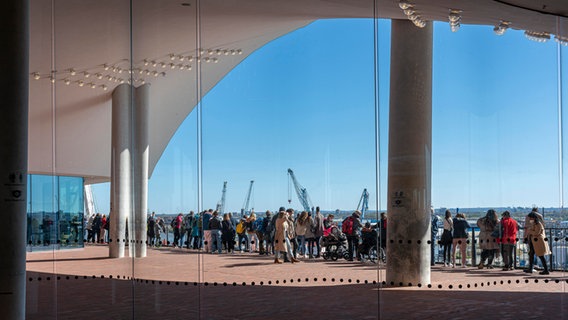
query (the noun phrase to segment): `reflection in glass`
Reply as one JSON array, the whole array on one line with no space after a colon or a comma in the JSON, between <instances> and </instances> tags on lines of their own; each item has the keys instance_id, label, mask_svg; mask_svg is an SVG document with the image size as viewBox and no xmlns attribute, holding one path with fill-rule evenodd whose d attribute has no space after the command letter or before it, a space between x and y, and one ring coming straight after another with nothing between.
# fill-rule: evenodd
<instances>
[{"instance_id":1,"label":"reflection in glass","mask_svg":"<svg viewBox=\"0 0 568 320\"><path fill-rule=\"evenodd\" d=\"M28 175L28 182L28 236L28 251L51 249L58 249L68 247L83 247L83 177L63 177L40 175Z\"/></svg>"}]
</instances>

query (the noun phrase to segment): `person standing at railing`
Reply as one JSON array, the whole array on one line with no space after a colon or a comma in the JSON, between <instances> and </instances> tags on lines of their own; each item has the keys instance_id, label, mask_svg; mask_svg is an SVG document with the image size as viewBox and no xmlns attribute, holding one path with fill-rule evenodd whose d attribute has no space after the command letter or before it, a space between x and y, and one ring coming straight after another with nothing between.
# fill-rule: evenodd
<instances>
[{"instance_id":1,"label":"person standing at railing","mask_svg":"<svg viewBox=\"0 0 568 320\"><path fill-rule=\"evenodd\" d=\"M386 212L382 212L380 215L379 228L380 247L386 252L387 238L387 225L388 221Z\"/></svg>"},{"instance_id":2,"label":"person standing at railing","mask_svg":"<svg viewBox=\"0 0 568 320\"><path fill-rule=\"evenodd\" d=\"M477 225L480 229L479 237L480 249L482 249L481 256L481 260L478 266L479 269L483 269L486 260L488 260L486 267L489 269L493 269L493 262L496 253L499 246L497 243L496 238L491 235L496 230L500 232L499 228L500 228L499 220L496 211L492 209L489 209L484 217L477 220Z\"/></svg>"},{"instance_id":3,"label":"person standing at railing","mask_svg":"<svg viewBox=\"0 0 568 320\"><path fill-rule=\"evenodd\" d=\"M544 221L541 215L539 214L533 209L533 211L527 215L528 222L525 226L525 236L528 240L530 250L529 253L529 268L524 272L530 273L534 272L533 266L535 253L538 256L542 263L544 270L538 273L542 275L548 275L549 273L547 262L544 256L551 254L547 241L545 239L545 234Z\"/></svg>"},{"instance_id":4,"label":"person standing at railing","mask_svg":"<svg viewBox=\"0 0 568 320\"><path fill-rule=\"evenodd\" d=\"M453 236L452 259L453 267L457 266L455 262L456 254L456 250L458 246L460 248L461 256L461 267L466 269L466 258L467 258L466 254L468 233L467 230L471 228L469 224L466 219L465 215L461 213L457 213L455 218L453 221Z\"/></svg>"},{"instance_id":5,"label":"person standing at railing","mask_svg":"<svg viewBox=\"0 0 568 320\"><path fill-rule=\"evenodd\" d=\"M180 242L181 236L181 229L183 222L183 215L184 214L180 213L172 220L171 224L174 234L174 238L172 246L181 248Z\"/></svg>"},{"instance_id":6,"label":"person standing at railing","mask_svg":"<svg viewBox=\"0 0 568 320\"><path fill-rule=\"evenodd\" d=\"M528 244L529 250L528 255L530 259L529 265L532 266L536 263L535 258L535 254L534 249L528 238L527 233L528 235L528 228L530 223L530 219L528 214L525 218L524 225L524 243ZM537 207L533 207L531 211L531 213L533 213L537 216L543 219L542 215L538 212L538 208ZM525 269L525 272L530 273L536 272L534 271L532 267L530 268Z\"/></svg>"},{"instance_id":7,"label":"person standing at railing","mask_svg":"<svg viewBox=\"0 0 568 320\"><path fill-rule=\"evenodd\" d=\"M446 210L444 219L443 224L443 233L441 237L440 244L443 248L443 261L445 267L451 267L453 266L451 262L450 256L451 252L451 247L453 242L453 238L452 234L453 230L453 224L452 215L450 210Z\"/></svg>"},{"instance_id":8,"label":"person standing at railing","mask_svg":"<svg viewBox=\"0 0 568 320\"><path fill-rule=\"evenodd\" d=\"M503 261L504 265L503 270L513 270L514 261L513 258L513 252L516 244L517 238L518 226L517 221L510 217L510 212L505 210L502 214L501 225L501 235L497 242L501 245L501 249Z\"/></svg>"},{"instance_id":9,"label":"person standing at railing","mask_svg":"<svg viewBox=\"0 0 568 320\"><path fill-rule=\"evenodd\" d=\"M438 225L439 217L435 214L433 209L431 209L431 266L435 266L435 241L437 237L438 231Z\"/></svg>"},{"instance_id":10,"label":"person standing at railing","mask_svg":"<svg viewBox=\"0 0 568 320\"><path fill-rule=\"evenodd\" d=\"M154 246L155 238L155 227L156 221L155 212L152 212L150 216L148 217L147 222L147 230L148 244L150 247Z\"/></svg>"}]
</instances>

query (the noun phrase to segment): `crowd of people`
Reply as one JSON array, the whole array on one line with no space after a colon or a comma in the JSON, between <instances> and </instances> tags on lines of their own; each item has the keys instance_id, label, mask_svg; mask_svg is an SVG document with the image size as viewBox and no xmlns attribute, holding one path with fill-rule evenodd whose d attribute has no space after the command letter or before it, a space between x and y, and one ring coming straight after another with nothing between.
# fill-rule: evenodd
<instances>
[{"instance_id":1,"label":"crowd of people","mask_svg":"<svg viewBox=\"0 0 568 320\"><path fill-rule=\"evenodd\" d=\"M386 238L386 215L382 214L380 223L373 227L369 224L363 226L361 222L361 213L357 210L343 221L341 233L332 213L324 217L317 206L314 213L306 211L295 214L294 210L281 207L275 215L270 211L266 211L263 216L257 216L254 211L239 218L234 217L231 213L226 213L221 217L218 212L211 209L200 213L196 213L192 211L185 215L181 213L171 220L170 225L174 236L171 244L161 239L161 234L166 231L167 226L163 219L152 213L147 220L148 246L158 246L169 244L174 247L201 250L214 254L244 252L275 256L274 263L290 262L295 263L301 258L310 259L316 259L321 257L324 250L322 246L322 237L333 235L333 230L345 235L347 242L347 259L351 261L355 259L361 260L361 243L363 238L378 237L377 233L372 233L378 227Z\"/></svg>"},{"instance_id":2,"label":"crowd of people","mask_svg":"<svg viewBox=\"0 0 568 320\"><path fill-rule=\"evenodd\" d=\"M88 219L86 223L85 229L87 234L86 237L86 242L101 243L108 243L108 239L109 231L108 233L110 223L110 219L107 219L106 215L98 213L91 215Z\"/></svg>"},{"instance_id":3,"label":"crowd of people","mask_svg":"<svg viewBox=\"0 0 568 320\"><path fill-rule=\"evenodd\" d=\"M481 269L485 268L494 269L493 263L500 251L503 263L502 270L509 271L514 269L514 259L513 254L518 240L519 224L511 216L510 211L504 211L499 219L496 210L489 209L484 217L477 219L477 225L480 229L479 236L479 246L481 250L481 260L477 267ZM443 248L443 262L445 267L456 268L456 252L459 247L461 254L461 267L466 268L466 248L469 235L468 231L471 227L463 213L457 213L453 218L450 210L446 210L443 225L443 232L439 243ZM525 219L523 240L529 247L528 267L524 271L528 273L535 273L535 255L540 259L543 269L539 274L546 275L550 273L545 256L551 254L546 238L544 221L542 215L538 212L538 208L533 208Z\"/></svg>"},{"instance_id":4,"label":"crowd of people","mask_svg":"<svg viewBox=\"0 0 568 320\"><path fill-rule=\"evenodd\" d=\"M314 213L305 210L295 215L294 210L282 207L274 214L267 210L262 217L253 212L238 219L228 212L221 216L212 209L198 213L192 211L185 215L180 213L168 223L174 234L172 243L161 236L169 230L166 220L152 213L147 220L148 245L154 247L167 245L205 251L214 254L242 252L275 255L274 263L290 262L295 263L302 258L311 259L320 258L326 249L325 245L329 237L345 239L345 258L350 261L362 260L362 256L372 247L386 252L387 216L384 212L375 226L361 223L361 213L356 211L342 221L340 229L333 214L324 217L317 206ZM523 239L518 240L519 224L511 216L509 211L502 212L500 220L496 211L492 209L488 210L485 215L477 220L479 247L481 251L480 261L477 268L495 269L494 263L500 253L502 260L502 271L513 271L515 264L513 254L519 240L528 245L528 267L523 271L535 274L536 256L540 260L543 269L540 274L546 275L550 273L545 256L552 254L546 240L544 219L535 207L525 218ZM459 212L453 217L451 210L446 210L442 223L443 231L437 244L441 245L443 266L453 268L457 267L456 258L459 249L461 260L458 266L467 268L467 250L470 226L464 214ZM110 220L105 215L94 214L87 219L85 227L87 242L100 243L107 243ZM432 211L432 244L437 239L439 218ZM434 247L432 246L431 264L435 265Z\"/></svg>"}]
</instances>

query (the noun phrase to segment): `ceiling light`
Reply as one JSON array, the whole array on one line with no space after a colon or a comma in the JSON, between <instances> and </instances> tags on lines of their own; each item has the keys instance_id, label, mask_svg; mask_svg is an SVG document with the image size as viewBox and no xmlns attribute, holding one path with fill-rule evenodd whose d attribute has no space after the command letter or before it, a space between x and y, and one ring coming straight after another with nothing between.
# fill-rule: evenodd
<instances>
[{"instance_id":1,"label":"ceiling light","mask_svg":"<svg viewBox=\"0 0 568 320\"><path fill-rule=\"evenodd\" d=\"M511 24L511 22L502 20L501 19L499 25L495 26L494 30L495 34L499 35L503 35L510 26Z\"/></svg>"},{"instance_id":2,"label":"ceiling light","mask_svg":"<svg viewBox=\"0 0 568 320\"><path fill-rule=\"evenodd\" d=\"M564 46L568 46L568 37L564 36L556 35L555 37L555 41Z\"/></svg>"},{"instance_id":3,"label":"ceiling light","mask_svg":"<svg viewBox=\"0 0 568 320\"><path fill-rule=\"evenodd\" d=\"M407 16L409 16L415 13L415 12L416 11L411 8L403 10L404 14Z\"/></svg>"},{"instance_id":4,"label":"ceiling light","mask_svg":"<svg viewBox=\"0 0 568 320\"><path fill-rule=\"evenodd\" d=\"M450 9L449 12L448 18L450 22L457 22L461 20L461 14L462 10L456 9Z\"/></svg>"},{"instance_id":5,"label":"ceiling light","mask_svg":"<svg viewBox=\"0 0 568 320\"><path fill-rule=\"evenodd\" d=\"M426 26L426 22L424 20L420 19L415 19L417 20L411 21L415 24L414 25L420 28L424 28Z\"/></svg>"},{"instance_id":6,"label":"ceiling light","mask_svg":"<svg viewBox=\"0 0 568 320\"><path fill-rule=\"evenodd\" d=\"M450 8L448 17L451 31L453 32L457 32L460 28L461 14L460 14L462 11L458 9L451 9Z\"/></svg>"},{"instance_id":7,"label":"ceiling light","mask_svg":"<svg viewBox=\"0 0 568 320\"><path fill-rule=\"evenodd\" d=\"M62 81L66 84L64 85L70 85L71 81L69 79L66 78Z\"/></svg>"},{"instance_id":8,"label":"ceiling light","mask_svg":"<svg viewBox=\"0 0 568 320\"><path fill-rule=\"evenodd\" d=\"M84 82L80 80L76 83L78 83L79 87L83 87L84 86Z\"/></svg>"},{"instance_id":9,"label":"ceiling light","mask_svg":"<svg viewBox=\"0 0 568 320\"><path fill-rule=\"evenodd\" d=\"M546 32L539 32L527 30L524 33L527 38L527 39L538 42L547 42L550 38L550 34Z\"/></svg>"},{"instance_id":10,"label":"ceiling light","mask_svg":"<svg viewBox=\"0 0 568 320\"><path fill-rule=\"evenodd\" d=\"M452 24L451 23L450 28L452 32L456 32L458 31L460 27L460 23L458 22Z\"/></svg>"},{"instance_id":11,"label":"ceiling light","mask_svg":"<svg viewBox=\"0 0 568 320\"><path fill-rule=\"evenodd\" d=\"M414 21L420 18L420 16L418 14L414 13L413 14L408 16L408 18L410 21Z\"/></svg>"},{"instance_id":12,"label":"ceiling light","mask_svg":"<svg viewBox=\"0 0 568 320\"><path fill-rule=\"evenodd\" d=\"M103 84L103 85L100 86L100 88L101 88L105 91L107 91L108 87L107 86Z\"/></svg>"},{"instance_id":13,"label":"ceiling light","mask_svg":"<svg viewBox=\"0 0 568 320\"><path fill-rule=\"evenodd\" d=\"M39 73L35 72L33 73L32 74L33 78L36 80L37 80L41 79L41 75Z\"/></svg>"},{"instance_id":14,"label":"ceiling light","mask_svg":"<svg viewBox=\"0 0 568 320\"><path fill-rule=\"evenodd\" d=\"M68 72L69 72L71 76L75 76L76 74L76 70L74 68L70 68L69 70L68 68Z\"/></svg>"},{"instance_id":15,"label":"ceiling light","mask_svg":"<svg viewBox=\"0 0 568 320\"><path fill-rule=\"evenodd\" d=\"M399 3L399 7L403 10L405 10L412 7L412 4L406 1L400 1Z\"/></svg>"}]
</instances>

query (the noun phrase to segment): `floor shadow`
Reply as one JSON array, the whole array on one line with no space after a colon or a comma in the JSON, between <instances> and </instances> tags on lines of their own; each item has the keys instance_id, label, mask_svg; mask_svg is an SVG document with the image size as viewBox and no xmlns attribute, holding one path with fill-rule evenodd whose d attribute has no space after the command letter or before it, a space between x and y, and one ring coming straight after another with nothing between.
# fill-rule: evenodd
<instances>
[{"instance_id":1,"label":"floor shadow","mask_svg":"<svg viewBox=\"0 0 568 320\"><path fill-rule=\"evenodd\" d=\"M26 319L134 319L327 319L465 319L564 318L568 313L567 294L562 292L556 293L532 292L508 292L506 287L485 291L481 288L470 290L454 290L394 288L382 289L373 284L345 284L323 285L293 284L265 285L248 283L199 283L168 281L148 281L82 277L73 278L45 273L29 273L26 296Z\"/></svg>"},{"instance_id":2,"label":"floor shadow","mask_svg":"<svg viewBox=\"0 0 568 320\"><path fill-rule=\"evenodd\" d=\"M108 260L113 259L115 258L103 257L84 257L82 258L60 258L40 259L26 260L27 265L28 264L33 263L54 262L75 261L83 261L90 260L88 261L95 260Z\"/></svg>"}]
</instances>

